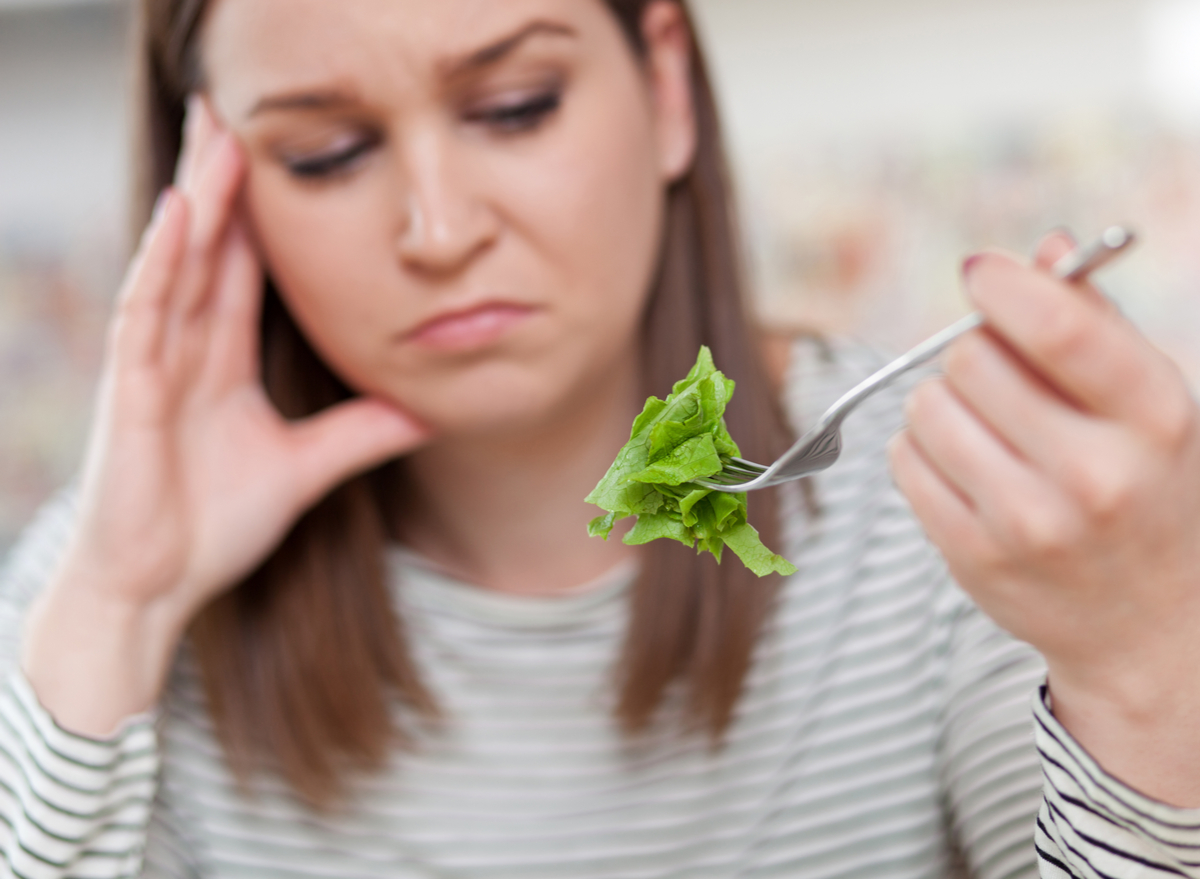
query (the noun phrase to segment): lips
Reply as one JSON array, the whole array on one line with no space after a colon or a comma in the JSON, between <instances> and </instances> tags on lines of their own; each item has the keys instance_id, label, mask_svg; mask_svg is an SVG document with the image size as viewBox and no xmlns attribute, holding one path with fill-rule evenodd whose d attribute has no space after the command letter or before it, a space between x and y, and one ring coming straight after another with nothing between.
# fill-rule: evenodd
<instances>
[{"instance_id":1,"label":"lips","mask_svg":"<svg viewBox=\"0 0 1200 879\"><path fill-rule=\"evenodd\" d=\"M467 352L485 347L495 342L510 330L533 314L535 309L529 306L506 302L489 302L463 309L447 312L436 316L422 323L404 336L405 340L424 347L446 352Z\"/></svg>"}]
</instances>

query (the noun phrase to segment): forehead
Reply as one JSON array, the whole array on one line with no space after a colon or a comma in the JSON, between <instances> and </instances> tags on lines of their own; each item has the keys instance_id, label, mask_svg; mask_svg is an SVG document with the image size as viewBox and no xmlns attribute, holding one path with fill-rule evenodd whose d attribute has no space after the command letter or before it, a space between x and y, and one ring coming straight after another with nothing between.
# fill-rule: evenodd
<instances>
[{"instance_id":1,"label":"forehead","mask_svg":"<svg viewBox=\"0 0 1200 879\"><path fill-rule=\"evenodd\" d=\"M209 87L229 109L250 105L266 92L334 82L362 87L425 84L446 74L457 61L540 20L572 29L584 40L597 26L614 26L602 0L215 0L206 20L202 40L202 59Z\"/></svg>"}]
</instances>

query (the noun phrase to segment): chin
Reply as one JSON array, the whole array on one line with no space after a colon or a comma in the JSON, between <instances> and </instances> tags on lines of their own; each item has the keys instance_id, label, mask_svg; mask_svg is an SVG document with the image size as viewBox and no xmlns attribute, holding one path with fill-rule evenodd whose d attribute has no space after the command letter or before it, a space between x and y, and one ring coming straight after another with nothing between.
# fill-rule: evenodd
<instances>
[{"instance_id":1,"label":"chin","mask_svg":"<svg viewBox=\"0 0 1200 879\"><path fill-rule=\"evenodd\" d=\"M474 369L468 374L415 384L407 382L386 396L432 429L436 435L448 438L484 436L493 437L545 429L579 397L571 390L578 383L564 379L560 372L553 381L549 376L515 368Z\"/></svg>"}]
</instances>

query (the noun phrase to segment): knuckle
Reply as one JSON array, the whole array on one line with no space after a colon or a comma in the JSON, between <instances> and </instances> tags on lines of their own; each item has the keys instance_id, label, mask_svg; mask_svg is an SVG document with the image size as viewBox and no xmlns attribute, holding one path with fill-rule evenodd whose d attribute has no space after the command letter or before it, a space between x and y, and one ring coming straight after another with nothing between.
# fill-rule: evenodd
<instances>
[{"instance_id":1,"label":"knuckle","mask_svg":"<svg viewBox=\"0 0 1200 879\"><path fill-rule=\"evenodd\" d=\"M939 377L926 379L916 386L909 395L906 405L906 413L910 421L918 421L929 418L936 411L945 393L945 379Z\"/></svg>"},{"instance_id":2,"label":"knuckle","mask_svg":"<svg viewBox=\"0 0 1200 879\"><path fill-rule=\"evenodd\" d=\"M1056 309L1047 315L1040 328L1038 340L1039 345L1045 356L1054 361L1069 361L1075 359L1090 342L1090 333L1082 323L1060 310Z\"/></svg>"},{"instance_id":3,"label":"knuckle","mask_svg":"<svg viewBox=\"0 0 1200 879\"><path fill-rule=\"evenodd\" d=\"M989 386L989 342L978 333L971 333L954 343L944 354L942 364L948 388L967 399L972 399L976 397Z\"/></svg>"},{"instance_id":4,"label":"knuckle","mask_svg":"<svg viewBox=\"0 0 1200 879\"><path fill-rule=\"evenodd\" d=\"M943 355L942 361L943 371L948 378L953 381L959 380L970 374L973 368L974 359L969 337L957 341L947 349Z\"/></svg>"},{"instance_id":5,"label":"knuckle","mask_svg":"<svg viewBox=\"0 0 1200 879\"><path fill-rule=\"evenodd\" d=\"M992 344L987 335L985 330L977 329L967 333L955 341L948 347L943 355L943 362L949 372L951 368L958 369L976 369L980 361L981 356L989 349Z\"/></svg>"},{"instance_id":6,"label":"knuckle","mask_svg":"<svg viewBox=\"0 0 1200 879\"><path fill-rule=\"evenodd\" d=\"M1010 515L1007 530L1010 548L1023 558L1052 559L1066 554L1077 544L1080 530L1076 519L1055 506L1043 503L1028 505Z\"/></svg>"},{"instance_id":7,"label":"knuckle","mask_svg":"<svg viewBox=\"0 0 1200 879\"><path fill-rule=\"evenodd\" d=\"M207 226L201 226L196 229L188 245L186 258L189 263L194 264L207 265L213 259L218 247L218 239L213 230Z\"/></svg>"},{"instance_id":8,"label":"knuckle","mask_svg":"<svg viewBox=\"0 0 1200 879\"><path fill-rule=\"evenodd\" d=\"M1075 495L1085 514L1091 521L1102 523L1111 521L1130 507L1136 494L1137 482L1130 470L1122 466L1111 466L1107 468L1094 467L1077 478Z\"/></svg>"},{"instance_id":9,"label":"knuckle","mask_svg":"<svg viewBox=\"0 0 1200 879\"><path fill-rule=\"evenodd\" d=\"M1196 403L1185 389L1172 388L1172 392L1164 395L1164 399L1150 409L1146 424L1151 440L1158 446L1169 452L1178 452L1191 443L1196 435L1200 420Z\"/></svg>"},{"instance_id":10,"label":"knuckle","mask_svg":"<svg viewBox=\"0 0 1200 879\"><path fill-rule=\"evenodd\" d=\"M996 573L1005 571L1009 565L1011 554L1002 542L992 539L976 540L970 547L971 566L982 572Z\"/></svg>"},{"instance_id":11,"label":"knuckle","mask_svg":"<svg viewBox=\"0 0 1200 879\"><path fill-rule=\"evenodd\" d=\"M144 292L135 287L122 291L116 302L109 323L109 333L118 334L131 322L147 312L148 306Z\"/></svg>"}]
</instances>

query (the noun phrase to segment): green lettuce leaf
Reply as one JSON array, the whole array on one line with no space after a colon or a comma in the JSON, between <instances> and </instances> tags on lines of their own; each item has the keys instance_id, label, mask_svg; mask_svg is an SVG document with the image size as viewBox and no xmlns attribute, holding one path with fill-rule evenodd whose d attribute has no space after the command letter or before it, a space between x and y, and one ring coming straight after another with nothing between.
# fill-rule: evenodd
<instances>
[{"instance_id":1,"label":"green lettuce leaf","mask_svg":"<svg viewBox=\"0 0 1200 879\"><path fill-rule=\"evenodd\" d=\"M702 346L697 362L685 379L677 383L665 401L651 396L633 425L629 442L621 449L609 471L586 499L608 512L589 523L589 534L607 539L618 520L636 515L636 524L623 539L627 545L641 545L659 539L674 539L702 552L711 552L719 562L726 545L756 575L795 573L796 568L785 559L767 549L755 529L747 522L747 495L713 492L693 482L720 472L724 459L741 455L722 418L736 385L715 368L710 350Z\"/></svg>"}]
</instances>

